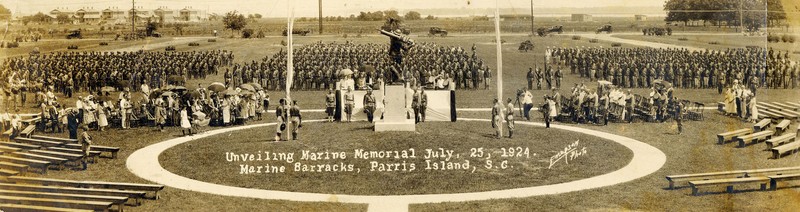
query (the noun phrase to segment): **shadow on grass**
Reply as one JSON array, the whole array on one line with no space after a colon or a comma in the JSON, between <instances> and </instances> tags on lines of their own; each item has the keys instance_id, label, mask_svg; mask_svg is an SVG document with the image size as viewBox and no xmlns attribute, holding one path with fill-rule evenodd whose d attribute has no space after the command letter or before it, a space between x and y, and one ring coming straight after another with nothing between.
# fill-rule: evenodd
<instances>
[{"instance_id":1,"label":"shadow on grass","mask_svg":"<svg viewBox=\"0 0 800 212\"><path fill-rule=\"evenodd\" d=\"M734 190L734 191L730 193L726 191L721 191L701 192L697 192L699 193L695 196L707 196L714 195L729 194L733 195L734 194L744 194L758 192L767 192L771 191L769 189L765 190L757 189L747 189L743 190ZM691 196L691 193L688 194Z\"/></svg>"}]
</instances>

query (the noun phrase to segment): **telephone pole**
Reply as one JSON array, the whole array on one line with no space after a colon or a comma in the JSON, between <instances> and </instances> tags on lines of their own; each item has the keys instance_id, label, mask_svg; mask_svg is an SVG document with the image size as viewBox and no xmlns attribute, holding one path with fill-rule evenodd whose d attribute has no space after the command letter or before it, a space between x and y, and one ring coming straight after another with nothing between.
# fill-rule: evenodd
<instances>
[{"instance_id":1,"label":"telephone pole","mask_svg":"<svg viewBox=\"0 0 800 212\"><path fill-rule=\"evenodd\" d=\"M743 13L742 9L743 5L743 0L740 0L739 3L739 19L740 29L740 33L744 33Z\"/></svg>"},{"instance_id":2,"label":"telephone pole","mask_svg":"<svg viewBox=\"0 0 800 212\"><path fill-rule=\"evenodd\" d=\"M318 0L318 9L319 15L318 19L319 27L319 33L320 35L323 34L323 23L322 18L323 20L322 9L322 0Z\"/></svg>"},{"instance_id":3,"label":"telephone pole","mask_svg":"<svg viewBox=\"0 0 800 212\"><path fill-rule=\"evenodd\" d=\"M132 22L131 36L134 36L136 34L135 29L135 24L137 13L135 5L135 0L132 0L132 8L131 12L132 12L131 16Z\"/></svg>"},{"instance_id":4,"label":"telephone pole","mask_svg":"<svg viewBox=\"0 0 800 212\"><path fill-rule=\"evenodd\" d=\"M531 8L530 12L531 16L531 35L535 35L536 31L535 33L534 20L534 0L531 0Z\"/></svg>"}]
</instances>

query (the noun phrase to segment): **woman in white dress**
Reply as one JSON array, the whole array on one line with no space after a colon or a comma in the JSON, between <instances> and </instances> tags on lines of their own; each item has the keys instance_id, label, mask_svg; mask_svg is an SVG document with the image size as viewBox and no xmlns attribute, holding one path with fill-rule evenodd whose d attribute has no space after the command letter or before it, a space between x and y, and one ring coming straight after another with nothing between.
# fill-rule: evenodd
<instances>
[{"instance_id":1,"label":"woman in white dress","mask_svg":"<svg viewBox=\"0 0 800 212\"><path fill-rule=\"evenodd\" d=\"M187 134L191 135L192 134L191 127L192 129L191 123L188 118L188 116L187 107L182 107L182 109L180 111L180 124L182 128L182 131L183 135L187 135ZM187 132L188 130L188 134Z\"/></svg>"},{"instance_id":2,"label":"woman in white dress","mask_svg":"<svg viewBox=\"0 0 800 212\"><path fill-rule=\"evenodd\" d=\"M107 102L104 101L99 104L98 105L97 109L98 117L98 125L99 131L104 131L104 129L107 125L108 127L107 114Z\"/></svg>"},{"instance_id":3,"label":"woman in white dress","mask_svg":"<svg viewBox=\"0 0 800 212\"><path fill-rule=\"evenodd\" d=\"M231 103L229 99L230 98L223 98L221 105L222 109L223 125L226 126L230 124L231 120Z\"/></svg>"},{"instance_id":4,"label":"woman in white dress","mask_svg":"<svg viewBox=\"0 0 800 212\"><path fill-rule=\"evenodd\" d=\"M750 99L749 104L751 114L750 119L753 123L757 122L759 114L757 106L757 103L755 94L751 93L750 95Z\"/></svg>"}]
</instances>

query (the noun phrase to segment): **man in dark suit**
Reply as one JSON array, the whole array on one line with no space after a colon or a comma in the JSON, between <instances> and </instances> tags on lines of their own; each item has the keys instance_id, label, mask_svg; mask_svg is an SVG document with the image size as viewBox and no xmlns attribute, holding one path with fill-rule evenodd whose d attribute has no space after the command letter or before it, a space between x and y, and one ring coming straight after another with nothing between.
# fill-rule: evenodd
<instances>
[{"instance_id":1,"label":"man in dark suit","mask_svg":"<svg viewBox=\"0 0 800 212\"><path fill-rule=\"evenodd\" d=\"M78 114L75 110L77 109L69 109L68 113L67 114L67 125L70 139L77 139L78 135L77 131L79 125Z\"/></svg>"}]
</instances>

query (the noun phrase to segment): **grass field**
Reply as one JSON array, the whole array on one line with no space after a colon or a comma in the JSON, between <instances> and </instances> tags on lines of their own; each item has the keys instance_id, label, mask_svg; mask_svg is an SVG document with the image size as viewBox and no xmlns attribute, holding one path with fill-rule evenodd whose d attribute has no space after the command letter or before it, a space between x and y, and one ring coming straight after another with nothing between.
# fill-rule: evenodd
<instances>
[{"instance_id":1,"label":"grass field","mask_svg":"<svg viewBox=\"0 0 800 212\"><path fill-rule=\"evenodd\" d=\"M459 203L412 205L411 211L478 211L633 210L650 211L673 210L730 211L789 211L800 206L798 184L786 186L777 191L747 191L746 187L737 187L741 192L723 195L724 188L710 189L713 193L697 197L690 196L690 189L666 190L666 175L745 169L783 167L800 165L800 158L797 154L779 159L769 159L770 153L763 150L763 143L738 149L733 144L715 145L716 133L751 127L750 124L719 115L713 111L706 111L706 121L685 121L685 133L677 136L674 122L658 123L612 124L605 126L577 125L585 128L627 136L647 143L663 151L668 159L664 167L656 173L624 184L566 194L526 198L493 200ZM144 202L142 206L125 208L130 211L221 211L234 207L258 211L266 209L280 211L365 211L367 205L328 203L308 203L225 197L167 188L161 194L162 200ZM90 132L98 145L118 146L122 148L118 159L102 159L85 171L50 171L45 177L82 180L121 181L125 182L148 183L125 170L125 158L132 152L148 145L180 136L179 128L168 128L164 134L151 128L138 128L130 130L113 129L106 133ZM525 86L525 75L527 68L542 63L544 46L610 46L609 42L589 43L587 39L575 41L565 36L544 37L504 36L504 97L512 97L516 89ZM235 52L237 62L256 60L281 50L280 37L269 37L264 39L220 39L215 43L209 43L200 38L200 47L176 46L179 51L227 49ZM176 41L172 37L133 42L110 42L110 46L98 46L99 40L58 41L24 44L18 49L0 49L0 56L25 54L37 45L43 52L58 50L66 51L66 45L77 44L84 50L108 51L135 46L169 44ZM421 135L415 135L410 139L428 140L439 139L434 134L448 128L467 130L472 134L452 135L473 138L465 144L501 145L480 139L493 132L487 123L458 123L454 127L444 123L426 123L419 127ZM476 43L479 56L491 67L495 66L493 37L487 34L444 38L412 37L420 41L432 41L444 45L460 46L467 49ZM191 170L181 170L180 164L188 163L202 165L204 155L217 156L219 152L210 148L214 146L210 141L198 141L190 148L196 150L179 157L175 151L190 149L187 145L177 147L166 154L174 158L162 158L163 165L174 171L186 171L186 176L192 175ZM492 88L488 90L457 91L457 104L458 108L489 107L496 90ZM715 90L677 89L677 97L699 102L710 103L722 100ZM299 101L304 109L322 109L324 93L315 91L294 91L292 96ZM799 89L789 90L759 90L759 101L797 101L800 94ZM387 42L386 37L376 36L344 39L338 36L297 37L297 43L304 44L320 41ZM690 42L677 41L678 36L659 38L630 37L630 39L662 39L666 42L705 47L702 43L715 38L701 35L685 35ZM531 142L531 137L539 138L538 129L518 125L518 138L507 142L521 145ZM333 130L356 130L367 126L363 122L349 125L309 124L304 132L314 129ZM312 144L336 148L353 148L365 142L323 140ZM530 39L536 44L536 51L522 54L516 50L518 43ZM722 45L734 47L756 42L758 38L723 40ZM384 181L378 176L361 175L362 179L378 179L370 184L364 184L364 188L374 188L368 193L382 193L373 186ZM284 185L251 184L247 185L311 191L312 181L305 187L288 187ZM562 91L583 80L569 74L564 80ZM459 117L487 118L489 112L460 112ZM267 144L288 150L308 142ZM550 182L531 180L509 179L524 185L546 184ZM333 192L346 192L357 189L333 185L325 190ZM189 88L200 82L222 81L222 76L214 76L205 80L188 82ZM546 134L554 139L577 138L581 135L565 134ZM245 130L244 135L265 135L274 128L269 128L264 132ZM536 151L541 154L562 145L538 147ZM309 113L307 119L323 118L321 113ZM619 158L609 156L609 164L617 164ZM61 99L62 103L73 105L75 99ZM262 144L247 144L236 148L257 147ZM590 164L606 162L603 158L595 158ZM271 92L273 100L282 97L281 93ZM543 96L547 91L535 91L534 96ZM38 108L27 108L22 112L37 112ZM597 167L596 171L616 169L610 167ZM633 92L643 94L648 91L634 88ZM364 135L369 133L355 131L347 134ZM404 178L400 175L388 175L383 177ZM424 188L420 188L409 193L424 192ZM204 173L194 173L197 178L202 178ZM422 142L420 148L433 144ZM535 98L535 104L541 103L540 98ZM623 43L623 48L635 47ZM441 145L456 145L444 141ZM233 182L227 185L246 185ZM452 191L466 191L455 187ZM535 113L536 120L540 121L539 114ZM794 123L789 129L797 129Z\"/></svg>"},{"instance_id":2,"label":"grass field","mask_svg":"<svg viewBox=\"0 0 800 212\"><path fill-rule=\"evenodd\" d=\"M274 126L246 130L232 134L223 134L202 139L170 149L161 155L160 160L167 170L182 176L206 182L240 187L299 192L370 195L401 195L475 192L555 184L599 175L621 168L633 157L631 151L615 143L591 136L561 130L538 128L520 125L514 139L495 140L490 132L473 130L487 127L490 122L467 122L461 123L439 122L418 124L418 135L401 132L374 133L368 123L346 124L306 123L298 141L274 143L270 141L274 134ZM274 161L233 162L225 160L226 152L258 154L258 151L276 153L294 153L293 163L284 160ZM415 149L416 158L400 159L391 158L377 159L355 158L354 149L363 149L369 151ZM580 141L578 149L585 147L588 153L570 161L557 163L550 170L550 157L576 141ZM300 172L294 169L297 164L317 165L338 163L354 164L354 172ZM316 160L300 160L301 150L308 150L312 152L346 152L347 159ZM260 166L266 165L286 167L286 173L240 174L240 164ZM454 150L456 155L450 159L425 159L425 149L437 150L439 148ZM438 164L443 161L469 165L476 169L438 170L427 161ZM401 170L381 172L379 164L405 163ZM518 147L529 150L526 155L507 153L505 158L502 148ZM485 148L486 152L480 157L471 148ZM508 170L499 168L501 161L508 161ZM487 158L493 162L492 170L485 168Z\"/></svg>"}]
</instances>

